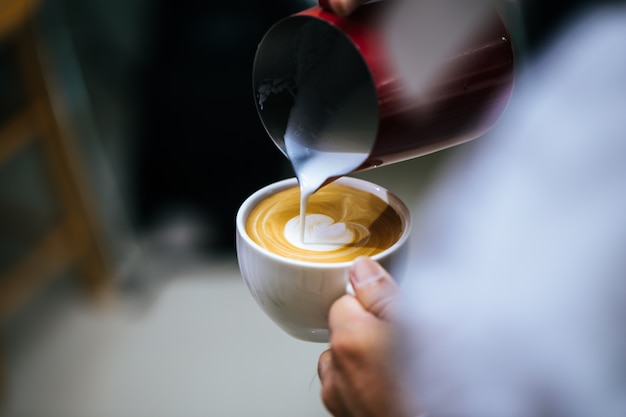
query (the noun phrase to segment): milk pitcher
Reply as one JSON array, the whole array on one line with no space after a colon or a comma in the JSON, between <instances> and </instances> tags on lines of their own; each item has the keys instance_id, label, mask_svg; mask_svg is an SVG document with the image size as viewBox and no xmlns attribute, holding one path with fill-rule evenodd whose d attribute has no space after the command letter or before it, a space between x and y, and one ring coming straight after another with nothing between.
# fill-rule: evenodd
<instances>
[{"instance_id":1,"label":"milk pitcher","mask_svg":"<svg viewBox=\"0 0 626 417\"><path fill-rule=\"evenodd\" d=\"M269 29L259 43L253 66L253 90L258 114L267 132L278 148L295 164L310 159L312 155L325 155L318 160L327 165L334 155L341 160L327 175L331 178L417 157L474 139L482 135L495 124L509 101L514 83L514 56L510 35L501 16L491 2L474 2L466 0L405 1L387 0L365 3L348 17L341 17L319 5L281 19Z\"/></svg>"}]
</instances>

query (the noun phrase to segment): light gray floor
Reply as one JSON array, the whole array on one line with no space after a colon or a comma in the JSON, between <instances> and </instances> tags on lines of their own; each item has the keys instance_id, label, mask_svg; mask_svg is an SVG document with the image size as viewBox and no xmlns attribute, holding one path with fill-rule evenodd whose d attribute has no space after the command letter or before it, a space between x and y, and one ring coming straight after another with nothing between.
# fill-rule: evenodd
<instances>
[{"instance_id":1,"label":"light gray floor","mask_svg":"<svg viewBox=\"0 0 626 417\"><path fill-rule=\"evenodd\" d=\"M90 417L295 416L312 417L328 415L319 399L319 383L316 377L317 357L326 346L295 340L284 334L260 312L241 280L235 263L230 260L217 260L176 274L145 300L121 298L109 305L96 307L68 288L58 288L47 294L55 298L37 307L38 311L22 321L30 324L29 328L11 329L6 334L22 340L8 341L6 349L8 389L2 416L59 417Z\"/></svg>"},{"instance_id":2,"label":"light gray floor","mask_svg":"<svg viewBox=\"0 0 626 417\"><path fill-rule=\"evenodd\" d=\"M204 259L172 267L165 258L147 268L143 280L107 305L95 306L73 287L69 278L61 281L9 323L3 331L8 391L0 408L0 415L8 417L229 417L323 417L328 415L319 398L320 385L316 373L317 358L327 345L298 341L286 335L265 317L251 297L241 278L234 257ZM396 193L410 205L427 181L434 159L424 158L364 173L359 176L375 181Z\"/></svg>"}]
</instances>

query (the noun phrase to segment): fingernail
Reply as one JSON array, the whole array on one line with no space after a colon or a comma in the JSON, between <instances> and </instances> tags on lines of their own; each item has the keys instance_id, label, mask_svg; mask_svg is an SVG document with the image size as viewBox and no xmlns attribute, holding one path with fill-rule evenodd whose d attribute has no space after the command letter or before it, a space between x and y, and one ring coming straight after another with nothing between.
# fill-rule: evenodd
<instances>
[{"instance_id":1,"label":"fingernail","mask_svg":"<svg viewBox=\"0 0 626 417\"><path fill-rule=\"evenodd\" d=\"M330 9L330 4L329 0L318 0L318 4L320 8L326 9Z\"/></svg>"},{"instance_id":2,"label":"fingernail","mask_svg":"<svg viewBox=\"0 0 626 417\"><path fill-rule=\"evenodd\" d=\"M359 288L380 280L384 278L384 271L380 265L377 262L373 261L368 257L360 257L355 260L351 270L350 279L353 286Z\"/></svg>"}]
</instances>

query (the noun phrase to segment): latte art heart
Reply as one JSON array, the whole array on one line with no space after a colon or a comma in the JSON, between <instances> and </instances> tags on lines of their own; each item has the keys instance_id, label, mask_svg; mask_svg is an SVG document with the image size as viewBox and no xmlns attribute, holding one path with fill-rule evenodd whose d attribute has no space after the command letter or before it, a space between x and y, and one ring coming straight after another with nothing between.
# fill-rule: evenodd
<instances>
[{"instance_id":1,"label":"latte art heart","mask_svg":"<svg viewBox=\"0 0 626 417\"><path fill-rule=\"evenodd\" d=\"M302 236L301 220L300 216L295 217L287 222L284 233L287 240L293 245L300 248L315 251L329 251L338 249L346 245L357 241L356 237L361 236L368 233L366 229L357 224L347 224L339 222L335 222L331 217L323 214L308 214L305 221L304 236Z\"/></svg>"},{"instance_id":2,"label":"latte art heart","mask_svg":"<svg viewBox=\"0 0 626 417\"><path fill-rule=\"evenodd\" d=\"M372 256L392 246L401 237L404 225L401 216L386 202L377 196L366 191L339 184L331 183L317 191L309 198L303 240L300 213L300 188L295 187L281 191L268 197L257 205L249 215L246 226L247 233L257 244L278 255L289 258L313 262L343 262L350 261L361 255Z\"/></svg>"}]
</instances>

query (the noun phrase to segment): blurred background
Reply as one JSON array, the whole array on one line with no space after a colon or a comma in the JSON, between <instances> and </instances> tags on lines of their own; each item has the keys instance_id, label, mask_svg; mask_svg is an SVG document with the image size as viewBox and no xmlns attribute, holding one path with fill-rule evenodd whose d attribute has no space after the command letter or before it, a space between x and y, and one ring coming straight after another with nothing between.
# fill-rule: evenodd
<instances>
[{"instance_id":1,"label":"blurred background","mask_svg":"<svg viewBox=\"0 0 626 417\"><path fill-rule=\"evenodd\" d=\"M262 185L293 175L290 165L267 136L257 116L251 90L252 63L257 43L273 22L316 3L309 0L226 2L181 0L0 0L0 353L0 415L37 417L242 416L325 416L316 375L317 357L326 346L296 341L283 334L257 308L240 278L234 250L234 216L241 201ZM517 65L521 68L582 2L571 2L568 8L504 0L500 4L516 45ZM383 184L408 202L419 198L449 155L469 145L356 175Z\"/></svg>"}]
</instances>

